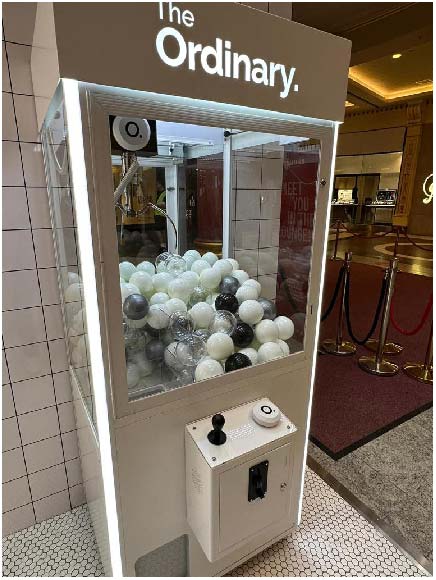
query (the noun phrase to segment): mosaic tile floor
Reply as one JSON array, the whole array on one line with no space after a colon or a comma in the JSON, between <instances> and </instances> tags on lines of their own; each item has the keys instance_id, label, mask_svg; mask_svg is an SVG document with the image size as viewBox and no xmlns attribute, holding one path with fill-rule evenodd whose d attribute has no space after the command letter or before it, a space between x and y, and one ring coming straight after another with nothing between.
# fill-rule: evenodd
<instances>
[{"instance_id":1,"label":"mosaic tile floor","mask_svg":"<svg viewBox=\"0 0 436 580\"><path fill-rule=\"evenodd\" d=\"M87 576L104 576L99 554L88 510L85 504L69 512L62 514L13 534L3 539L3 576L37 576L41 577L66 576L82 577Z\"/></svg>"},{"instance_id":2,"label":"mosaic tile floor","mask_svg":"<svg viewBox=\"0 0 436 580\"><path fill-rule=\"evenodd\" d=\"M269 548L232 572L230 576L400 576L406 577L425 576L425 572L410 560L312 471L307 469L302 524L291 536ZM102 576L103 572L88 512L85 505L70 512L53 518L3 539L3 576Z\"/></svg>"}]
</instances>

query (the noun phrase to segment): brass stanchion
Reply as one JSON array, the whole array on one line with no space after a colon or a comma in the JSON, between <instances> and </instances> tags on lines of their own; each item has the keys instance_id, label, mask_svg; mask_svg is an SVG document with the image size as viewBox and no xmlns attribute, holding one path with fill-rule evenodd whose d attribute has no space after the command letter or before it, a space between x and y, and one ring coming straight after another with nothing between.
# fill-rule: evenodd
<instances>
[{"instance_id":1,"label":"brass stanchion","mask_svg":"<svg viewBox=\"0 0 436 580\"><path fill-rule=\"evenodd\" d=\"M330 258L330 260L336 261L334 260L340 260L340 258L337 258L337 254L339 238L339 233L341 221L339 220L340 219L336 220L336 233L334 249L333 255Z\"/></svg>"},{"instance_id":2,"label":"brass stanchion","mask_svg":"<svg viewBox=\"0 0 436 580\"><path fill-rule=\"evenodd\" d=\"M360 367L367 372L381 376L392 376L398 373L399 366L383 358L384 350L389 322L391 302L394 288L396 275L398 267L398 259L395 258L390 261L389 275L383 314L380 329L377 351L375 357L366 356L360 357L358 361Z\"/></svg>"},{"instance_id":3,"label":"brass stanchion","mask_svg":"<svg viewBox=\"0 0 436 580\"><path fill-rule=\"evenodd\" d=\"M434 326L432 325L429 337L424 363L413 363L407 362L403 367L403 371L409 376L421 382L429 384L433 384L433 368L432 364L433 358L433 335L432 331Z\"/></svg>"},{"instance_id":4,"label":"brass stanchion","mask_svg":"<svg viewBox=\"0 0 436 580\"><path fill-rule=\"evenodd\" d=\"M344 274L341 291L341 301L339 311L337 328L336 339L327 339L322 342L322 347L326 353L340 356L353 355L356 351L356 346L351 342L343 340L343 322L345 310L345 289L348 282L350 268L350 264L352 256L352 252L346 252L344 262Z\"/></svg>"}]
</instances>

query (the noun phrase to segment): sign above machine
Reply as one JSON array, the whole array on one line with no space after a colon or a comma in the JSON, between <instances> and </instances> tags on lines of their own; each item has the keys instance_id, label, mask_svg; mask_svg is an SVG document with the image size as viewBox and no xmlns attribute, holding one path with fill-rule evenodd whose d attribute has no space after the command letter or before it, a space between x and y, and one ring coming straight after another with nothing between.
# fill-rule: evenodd
<instances>
[{"instance_id":1,"label":"sign above machine","mask_svg":"<svg viewBox=\"0 0 436 580\"><path fill-rule=\"evenodd\" d=\"M59 69L59 76L93 83L220 102L337 121L343 120L351 46L350 41L235 3L219 2L177 3L172 2L110 3L88 2L82 3L54 2L53 6Z\"/></svg>"}]
</instances>

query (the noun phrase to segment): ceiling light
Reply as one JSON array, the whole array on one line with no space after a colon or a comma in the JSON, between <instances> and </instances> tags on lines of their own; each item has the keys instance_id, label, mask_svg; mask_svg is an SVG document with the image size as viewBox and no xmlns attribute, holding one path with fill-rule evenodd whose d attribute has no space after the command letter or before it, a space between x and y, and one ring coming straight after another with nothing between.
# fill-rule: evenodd
<instances>
[{"instance_id":1,"label":"ceiling light","mask_svg":"<svg viewBox=\"0 0 436 580\"><path fill-rule=\"evenodd\" d=\"M392 55L392 58L395 59L399 59L402 55L401 53L396 53Z\"/></svg>"}]
</instances>

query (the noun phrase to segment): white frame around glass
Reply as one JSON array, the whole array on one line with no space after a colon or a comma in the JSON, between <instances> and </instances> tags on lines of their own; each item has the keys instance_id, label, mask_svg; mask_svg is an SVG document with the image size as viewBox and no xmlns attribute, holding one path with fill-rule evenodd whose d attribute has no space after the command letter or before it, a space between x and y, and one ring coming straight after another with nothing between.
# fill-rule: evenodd
<instances>
[{"instance_id":1,"label":"white frame around glass","mask_svg":"<svg viewBox=\"0 0 436 580\"><path fill-rule=\"evenodd\" d=\"M92 229L102 335L102 348L106 371L106 381L115 418L119 418L143 411L151 415L162 412L169 405L177 401L181 404L192 396L210 397L219 392L237 389L242 382L265 380L269 381L276 375L286 374L297 368L308 366L311 390L318 332L320 301L333 171L332 162L336 141L338 123L230 105L89 84L79 83L88 183L88 192ZM303 351L281 359L190 385L161 394L129 402L128 398L122 329L122 313L119 287L118 256L115 215L112 199L108 195L113 189L108 118L110 114L149 118L178 122L316 139L321 142L321 152L318 181L326 184L318 188L313 237L312 256L307 304L306 328ZM230 226L228 230L228 248L231 234ZM224 195L224 204L228 203Z\"/></svg>"}]
</instances>

